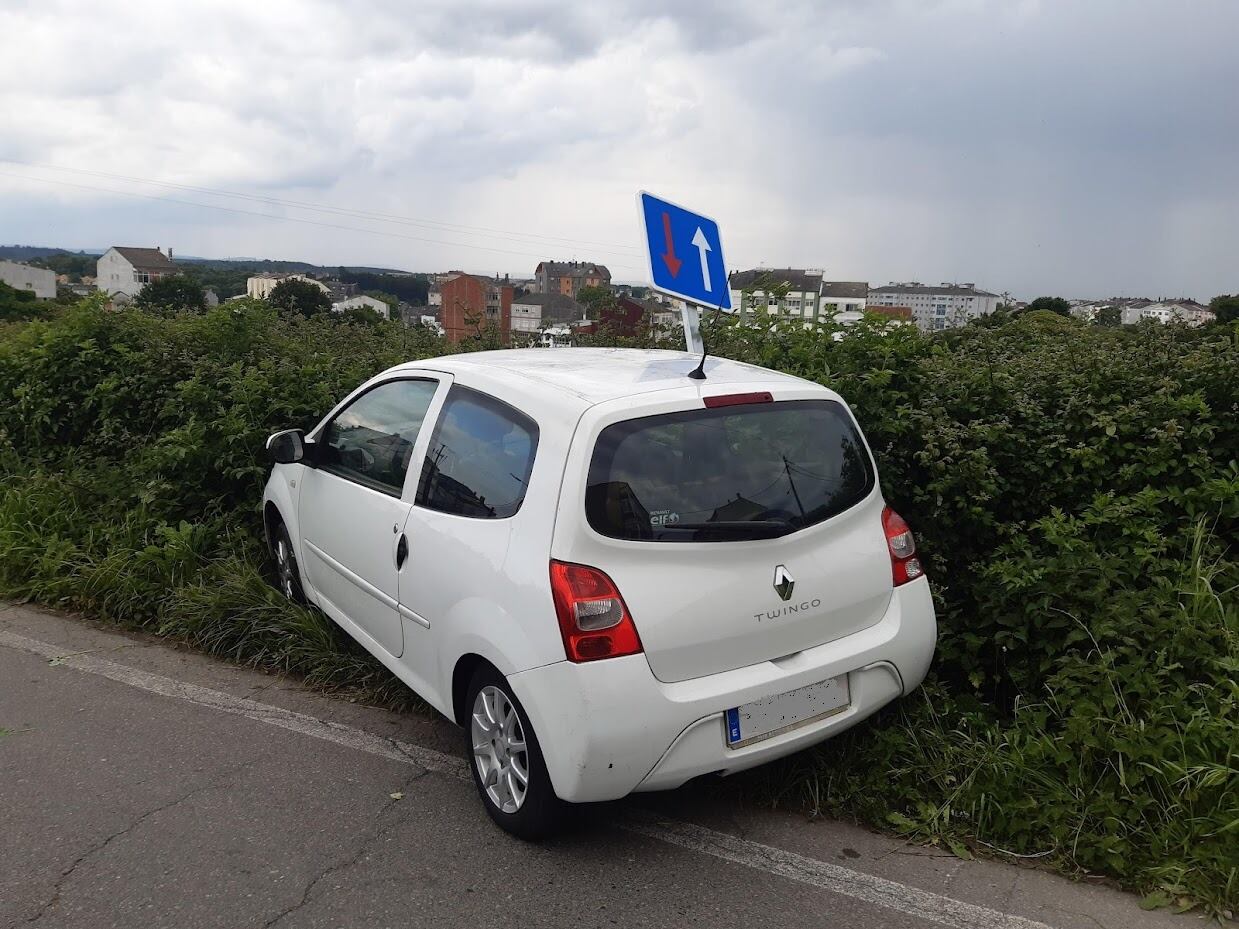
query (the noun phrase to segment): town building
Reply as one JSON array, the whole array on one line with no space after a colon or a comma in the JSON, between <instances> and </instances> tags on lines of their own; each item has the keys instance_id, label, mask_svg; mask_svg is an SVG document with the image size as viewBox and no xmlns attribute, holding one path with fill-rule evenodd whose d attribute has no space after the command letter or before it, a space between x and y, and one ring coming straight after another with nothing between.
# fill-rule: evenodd
<instances>
[{"instance_id":1,"label":"town building","mask_svg":"<svg viewBox=\"0 0 1239 929\"><path fill-rule=\"evenodd\" d=\"M1190 298L1180 298L1176 300L1117 297L1099 301L1073 300L1070 312L1073 317L1089 322L1097 322L1103 310L1117 311L1119 324L1131 325L1147 320L1163 323L1177 323L1197 327L1213 321L1215 314L1207 307Z\"/></svg>"},{"instance_id":2,"label":"town building","mask_svg":"<svg viewBox=\"0 0 1239 929\"><path fill-rule=\"evenodd\" d=\"M498 330L502 339L507 340L510 329L513 288L509 283L497 277L493 279L458 272L448 276L439 285L441 293L441 323L448 341L454 345L467 338L479 335L486 329Z\"/></svg>"},{"instance_id":3,"label":"town building","mask_svg":"<svg viewBox=\"0 0 1239 929\"><path fill-rule=\"evenodd\" d=\"M1001 299L998 294L978 289L974 283L942 283L938 285L925 285L918 282L896 283L869 289L868 306L905 306L911 308L914 322L923 331L935 331L962 326L971 320L987 316L996 310Z\"/></svg>"},{"instance_id":4,"label":"town building","mask_svg":"<svg viewBox=\"0 0 1239 929\"><path fill-rule=\"evenodd\" d=\"M111 247L97 260L96 287L119 302L127 302L137 296L146 284L176 274L177 270L171 259L171 248L166 255L157 248Z\"/></svg>"},{"instance_id":5,"label":"town building","mask_svg":"<svg viewBox=\"0 0 1239 929\"><path fill-rule=\"evenodd\" d=\"M1136 300L1124 304L1121 309L1121 322L1126 325L1133 324L1147 320L1152 320L1163 324L1176 323L1197 327L1213 320L1216 316L1211 310L1193 300L1187 299L1170 301L1160 300L1156 301Z\"/></svg>"},{"instance_id":6,"label":"town building","mask_svg":"<svg viewBox=\"0 0 1239 929\"><path fill-rule=\"evenodd\" d=\"M513 296L511 311L511 332L529 334L536 333L547 326L579 320L585 316L585 309L580 303L568 295L557 293L528 293L519 297Z\"/></svg>"},{"instance_id":7,"label":"town building","mask_svg":"<svg viewBox=\"0 0 1239 929\"><path fill-rule=\"evenodd\" d=\"M827 322L849 325L861 319L867 306L869 289L867 282L838 282L825 280L823 271L817 269L758 268L735 272L728 278L733 310L743 319L751 321L756 319L799 320L810 326Z\"/></svg>"},{"instance_id":8,"label":"town building","mask_svg":"<svg viewBox=\"0 0 1239 929\"><path fill-rule=\"evenodd\" d=\"M33 267L27 264L0 259L0 281L13 288L32 292L39 299L54 299L57 294L57 276L53 271Z\"/></svg>"},{"instance_id":9,"label":"town building","mask_svg":"<svg viewBox=\"0 0 1239 929\"><path fill-rule=\"evenodd\" d=\"M247 279L247 296L256 299L267 299L278 284L286 280L299 280L313 283L330 296L334 296L330 287L320 281L301 273L263 272Z\"/></svg>"},{"instance_id":10,"label":"town building","mask_svg":"<svg viewBox=\"0 0 1239 929\"><path fill-rule=\"evenodd\" d=\"M557 293L576 298L581 288L587 286L611 286L611 273L606 266L592 262L574 261L561 262L548 260L539 263L535 269L536 291L544 294Z\"/></svg>"},{"instance_id":11,"label":"town building","mask_svg":"<svg viewBox=\"0 0 1239 929\"><path fill-rule=\"evenodd\" d=\"M832 319L837 323L843 325L851 325L863 318L867 307L869 288L867 282L834 282L822 281L818 314L821 319Z\"/></svg>"},{"instance_id":12,"label":"town building","mask_svg":"<svg viewBox=\"0 0 1239 929\"><path fill-rule=\"evenodd\" d=\"M371 309L385 319L390 319L390 306L382 300L366 295L357 295L333 302L331 309L336 313L343 313L349 310L365 308Z\"/></svg>"}]
</instances>

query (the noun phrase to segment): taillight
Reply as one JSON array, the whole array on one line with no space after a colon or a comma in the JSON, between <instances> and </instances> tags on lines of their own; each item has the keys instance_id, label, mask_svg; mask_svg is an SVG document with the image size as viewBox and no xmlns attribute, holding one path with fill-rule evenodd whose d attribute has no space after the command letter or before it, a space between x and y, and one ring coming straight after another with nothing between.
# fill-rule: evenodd
<instances>
[{"instance_id":1,"label":"taillight","mask_svg":"<svg viewBox=\"0 0 1239 929\"><path fill-rule=\"evenodd\" d=\"M640 653L642 647L635 625L615 584L604 572L592 567L552 560L550 564L551 590L567 658L577 663Z\"/></svg>"},{"instance_id":2,"label":"taillight","mask_svg":"<svg viewBox=\"0 0 1239 929\"><path fill-rule=\"evenodd\" d=\"M891 559L893 580L895 587L907 583L923 575L924 571L917 556L914 537L906 522L889 506L883 509L882 521Z\"/></svg>"}]
</instances>

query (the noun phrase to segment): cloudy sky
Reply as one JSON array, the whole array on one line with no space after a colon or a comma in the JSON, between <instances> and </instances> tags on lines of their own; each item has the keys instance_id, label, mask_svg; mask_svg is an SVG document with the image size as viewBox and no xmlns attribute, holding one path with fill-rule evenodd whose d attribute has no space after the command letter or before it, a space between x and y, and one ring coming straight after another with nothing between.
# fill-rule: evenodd
<instances>
[{"instance_id":1,"label":"cloudy sky","mask_svg":"<svg viewBox=\"0 0 1239 929\"><path fill-rule=\"evenodd\" d=\"M429 270L452 268L528 275L540 257L577 257L607 262L621 281L644 277L634 193L644 188L718 217L731 268L782 265L823 268L834 279L964 281L1015 295L1210 295L1239 291L1239 7L1237 0L812 0L801 2L637 0L332 0L158 0L2 0L0 15L0 242L97 249L112 244L171 246L183 255L266 257Z\"/></svg>"}]
</instances>

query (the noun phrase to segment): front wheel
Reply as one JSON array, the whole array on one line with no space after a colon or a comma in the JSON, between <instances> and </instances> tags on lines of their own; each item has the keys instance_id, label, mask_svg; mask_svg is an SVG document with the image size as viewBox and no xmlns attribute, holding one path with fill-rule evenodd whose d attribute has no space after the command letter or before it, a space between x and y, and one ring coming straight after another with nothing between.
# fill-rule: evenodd
<instances>
[{"instance_id":1,"label":"front wheel","mask_svg":"<svg viewBox=\"0 0 1239 929\"><path fill-rule=\"evenodd\" d=\"M300 574L291 540L284 525L281 521L276 527L272 552L276 565L279 587L286 597L294 603L305 604L306 600L302 587Z\"/></svg>"},{"instance_id":2,"label":"front wheel","mask_svg":"<svg viewBox=\"0 0 1239 929\"><path fill-rule=\"evenodd\" d=\"M555 833L563 822L565 805L554 793L538 741L523 709L512 693L508 682L494 668L482 667L475 673L468 691L469 718L466 723L467 748L471 762L470 768L481 799L492 820L507 832L526 840L537 840Z\"/></svg>"}]
</instances>

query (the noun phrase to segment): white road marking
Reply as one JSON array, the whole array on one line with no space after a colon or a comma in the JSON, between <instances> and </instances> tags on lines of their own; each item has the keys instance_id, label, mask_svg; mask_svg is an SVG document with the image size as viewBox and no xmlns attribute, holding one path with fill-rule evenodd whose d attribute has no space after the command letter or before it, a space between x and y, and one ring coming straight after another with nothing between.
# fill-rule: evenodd
<instances>
[{"instance_id":1,"label":"white road marking","mask_svg":"<svg viewBox=\"0 0 1239 929\"><path fill-rule=\"evenodd\" d=\"M63 648L0 629L0 645L39 655L56 661L58 665L93 674L145 691L190 702L228 714L240 716L395 761L446 774L461 779L470 779L469 771L463 759L340 724L326 721L304 714L137 669L85 653L66 655Z\"/></svg>"},{"instance_id":2,"label":"white road marking","mask_svg":"<svg viewBox=\"0 0 1239 929\"><path fill-rule=\"evenodd\" d=\"M632 812L617 826L639 835L843 895L871 904L957 929L1052 929L1045 924L966 902L692 824ZM55 660L58 665L97 675L147 692L186 701L231 715L236 715L391 760L465 780L471 779L464 759L304 714L145 671L84 653L67 655L61 647L0 629L0 645Z\"/></svg>"}]
</instances>

